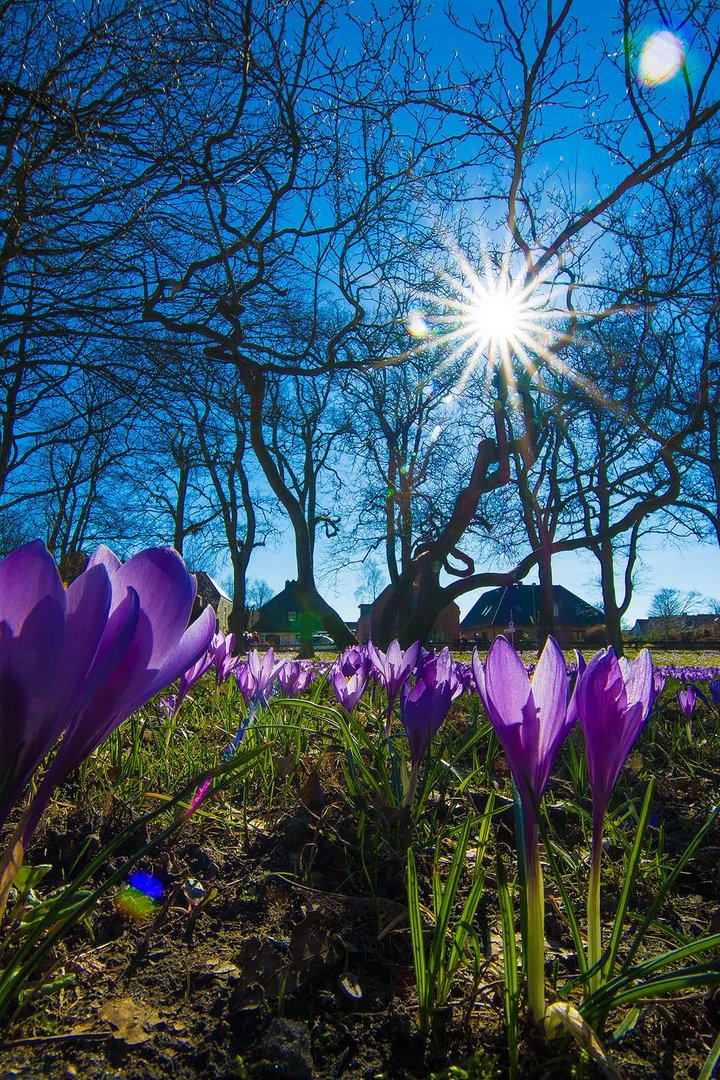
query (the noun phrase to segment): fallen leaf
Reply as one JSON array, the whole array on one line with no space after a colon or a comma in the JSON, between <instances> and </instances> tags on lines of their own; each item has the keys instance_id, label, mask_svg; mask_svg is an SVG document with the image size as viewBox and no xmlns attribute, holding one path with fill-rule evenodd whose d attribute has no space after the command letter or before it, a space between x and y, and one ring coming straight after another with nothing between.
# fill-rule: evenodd
<instances>
[{"instance_id":1,"label":"fallen leaf","mask_svg":"<svg viewBox=\"0 0 720 1080\"><path fill-rule=\"evenodd\" d=\"M137 1045L147 1041L152 1037L153 1029L162 1022L160 1016L155 1010L129 998L123 998L109 1003L100 1010L99 1017L114 1028L113 1037L121 1039L129 1045Z\"/></svg>"},{"instance_id":2,"label":"fallen leaf","mask_svg":"<svg viewBox=\"0 0 720 1080\"><path fill-rule=\"evenodd\" d=\"M228 976L232 978L238 978L242 975L240 968L232 962L217 958L206 961L206 968L211 974L219 976Z\"/></svg>"},{"instance_id":3,"label":"fallen leaf","mask_svg":"<svg viewBox=\"0 0 720 1080\"><path fill-rule=\"evenodd\" d=\"M582 1049L598 1064L605 1076L613 1080L622 1080L621 1075L610 1060L604 1047L594 1031L573 1005L565 1002L555 1002L548 1007L544 1022L546 1037L551 1038L559 1034L560 1029L565 1029Z\"/></svg>"},{"instance_id":4,"label":"fallen leaf","mask_svg":"<svg viewBox=\"0 0 720 1080\"><path fill-rule=\"evenodd\" d=\"M325 793L321 783L316 772L311 772L300 791L300 798L304 806L313 813L319 813L323 808L325 804Z\"/></svg>"},{"instance_id":5,"label":"fallen leaf","mask_svg":"<svg viewBox=\"0 0 720 1080\"><path fill-rule=\"evenodd\" d=\"M334 935L324 926L320 912L312 911L300 922L292 928L289 950L293 968L302 977L314 977L329 965L336 963L340 955Z\"/></svg>"}]
</instances>

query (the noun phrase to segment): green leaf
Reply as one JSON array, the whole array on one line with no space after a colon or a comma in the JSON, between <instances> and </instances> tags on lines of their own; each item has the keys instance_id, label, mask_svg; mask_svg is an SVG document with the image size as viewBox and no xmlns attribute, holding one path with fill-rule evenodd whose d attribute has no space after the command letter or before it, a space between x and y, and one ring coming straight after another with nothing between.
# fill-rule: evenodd
<instances>
[{"instance_id":1,"label":"green leaf","mask_svg":"<svg viewBox=\"0 0 720 1080\"><path fill-rule=\"evenodd\" d=\"M428 999L428 985L423 932L419 896L415 859L411 846L407 852L407 887L408 911L417 994L420 1014L420 1024L422 1031L426 1030L429 1017L430 1003Z\"/></svg>"}]
</instances>

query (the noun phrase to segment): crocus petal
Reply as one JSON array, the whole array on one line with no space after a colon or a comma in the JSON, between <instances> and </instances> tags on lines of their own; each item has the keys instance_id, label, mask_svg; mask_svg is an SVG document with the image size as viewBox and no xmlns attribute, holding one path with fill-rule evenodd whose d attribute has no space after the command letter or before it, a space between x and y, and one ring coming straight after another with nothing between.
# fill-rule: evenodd
<instances>
[{"instance_id":1,"label":"crocus petal","mask_svg":"<svg viewBox=\"0 0 720 1080\"><path fill-rule=\"evenodd\" d=\"M538 796L546 787L553 762L574 721L572 715L568 716L567 702L568 688L567 668L562 650L553 638L548 637L531 682L533 699L538 713Z\"/></svg>"},{"instance_id":2,"label":"crocus petal","mask_svg":"<svg viewBox=\"0 0 720 1080\"><path fill-rule=\"evenodd\" d=\"M484 707L488 712L488 704L484 666L480 660L477 648L474 648L471 660L471 669L474 682Z\"/></svg>"},{"instance_id":3,"label":"crocus petal","mask_svg":"<svg viewBox=\"0 0 720 1080\"><path fill-rule=\"evenodd\" d=\"M623 671L625 682L628 705L638 702L642 702L645 708L649 710L654 694L654 684L652 660L648 648L643 648L634 661L628 662L628 672ZM624 665L621 660L621 670Z\"/></svg>"},{"instance_id":4,"label":"crocus petal","mask_svg":"<svg viewBox=\"0 0 720 1080\"><path fill-rule=\"evenodd\" d=\"M92 665L93 673L97 675L95 660L99 644L106 628L112 596L112 589L107 572L103 566L98 565L80 574L66 591L67 613L67 630L60 660L66 685L73 695L71 711L81 707L78 695L81 679L85 701L94 692L89 684L88 676Z\"/></svg>"},{"instance_id":5,"label":"crocus petal","mask_svg":"<svg viewBox=\"0 0 720 1080\"><path fill-rule=\"evenodd\" d=\"M122 711L123 692L129 680L133 665L139 660L134 648L133 636L136 631L140 614L137 594L129 589L125 598L110 616L98 650L88 688L92 695L89 701L84 691L74 705L78 710L71 719L57 752L44 778L36 800L41 800L40 792L52 794L52 790L95 749L115 725L115 717ZM124 713L116 723L130 714Z\"/></svg>"},{"instance_id":6,"label":"crocus petal","mask_svg":"<svg viewBox=\"0 0 720 1080\"><path fill-rule=\"evenodd\" d=\"M56 603L65 612L65 592L53 559L41 541L34 541L12 552L0 561L0 622L5 622L13 633L18 633L25 620L42 599Z\"/></svg>"},{"instance_id":7,"label":"crocus petal","mask_svg":"<svg viewBox=\"0 0 720 1080\"><path fill-rule=\"evenodd\" d=\"M57 664L64 636L64 610L52 597L38 601L23 621L20 633L14 637L10 635L7 626L0 623L0 790L2 794L0 805L0 825L31 777L60 735L65 723L65 716L56 706L52 693L53 684L63 676Z\"/></svg>"},{"instance_id":8,"label":"crocus petal","mask_svg":"<svg viewBox=\"0 0 720 1080\"><path fill-rule=\"evenodd\" d=\"M86 570L98 565L103 566L110 577L119 570L122 564L113 551L104 545L99 545L90 557L87 565Z\"/></svg>"},{"instance_id":9,"label":"crocus petal","mask_svg":"<svg viewBox=\"0 0 720 1080\"><path fill-rule=\"evenodd\" d=\"M156 548L141 552L119 568L111 577L114 597L123 598L128 587L134 589L138 595L142 610L148 614L148 622L151 627L149 638L150 652L148 666L158 669L177 646L179 636L188 624L195 596L196 586L194 578L189 575L181 558L173 549Z\"/></svg>"},{"instance_id":10,"label":"crocus petal","mask_svg":"<svg viewBox=\"0 0 720 1080\"><path fill-rule=\"evenodd\" d=\"M499 737L503 728L518 727L525 722L534 724L537 718L531 718L528 706L530 702L531 690L529 677L521 660L511 644L504 637L500 636L494 640L489 650L485 666L485 691L490 710L490 715ZM532 713L536 712L532 702Z\"/></svg>"},{"instance_id":11,"label":"crocus petal","mask_svg":"<svg viewBox=\"0 0 720 1080\"><path fill-rule=\"evenodd\" d=\"M146 689L145 700L176 680L200 654L202 655L207 648L216 619L214 610L208 606L190 625L183 634L150 685L149 694Z\"/></svg>"},{"instance_id":12,"label":"crocus petal","mask_svg":"<svg viewBox=\"0 0 720 1080\"><path fill-rule=\"evenodd\" d=\"M530 692L530 681L524 665L512 645L503 637L499 636L493 642L489 650L485 666L485 679L486 691L496 710L511 723L519 723L521 713Z\"/></svg>"}]
</instances>

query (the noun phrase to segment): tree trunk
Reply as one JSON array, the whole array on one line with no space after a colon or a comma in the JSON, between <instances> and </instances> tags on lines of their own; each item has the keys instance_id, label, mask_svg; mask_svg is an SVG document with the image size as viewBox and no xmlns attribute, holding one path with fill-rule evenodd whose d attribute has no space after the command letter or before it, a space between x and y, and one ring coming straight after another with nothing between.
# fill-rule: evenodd
<instances>
[{"instance_id":1,"label":"tree trunk","mask_svg":"<svg viewBox=\"0 0 720 1080\"><path fill-rule=\"evenodd\" d=\"M601 543L599 555L599 559L601 570L601 582L607 642L613 647L618 656L622 656L624 652L621 624L622 615L617 601L614 574L614 558L611 541L606 540Z\"/></svg>"},{"instance_id":2,"label":"tree trunk","mask_svg":"<svg viewBox=\"0 0 720 1080\"><path fill-rule=\"evenodd\" d=\"M538 633L537 647L539 652L543 648L548 637L554 633L555 626L554 617L554 609L555 603L554 599L552 569L551 550L547 544L543 544L540 558L538 562L539 590Z\"/></svg>"},{"instance_id":3,"label":"tree trunk","mask_svg":"<svg viewBox=\"0 0 720 1080\"><path fill-rule=\"evenodd\" d=\"M303 610L319 617L324 628L340 649L357 643L357 639L348 628L338 614L319 594L314 579L313 551L309 527L302 507L286 484L266 444L262 427L262 414L265 390L265 382L262 372L240 371L250 401L250 441L256 457L272 490L288 514L294 533L297 567L298 592L303 604ZM299 655L304 658L313 656L312 633L312 621L307 619L301 626Z\"/></svg>"},{"instance_id":4,"label":"tree trunk","mask_svg":"<svg viewBox=\"0 0 720 1080\"><path fill-rule=\"evenodd\" d=\"M231 552L231 558L233 569L233 602L231 612L228 621L228 630L235 635L238 648L245 630L246 614L246 575L252 546L244 546L235 552Z\"/></svg>"}]
</instances>

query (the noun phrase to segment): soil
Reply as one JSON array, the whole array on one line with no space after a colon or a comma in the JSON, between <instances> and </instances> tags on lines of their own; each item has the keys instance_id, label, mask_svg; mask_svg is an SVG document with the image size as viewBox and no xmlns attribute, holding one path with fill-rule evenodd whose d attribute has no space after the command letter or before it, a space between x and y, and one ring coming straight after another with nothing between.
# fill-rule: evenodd
<instances>
[{"instance_id":1,"label":"soil","mask_svg":"<svg viewBox=\"0 0 720 1080\"><path fill-rule=\"evenodd\" d=\"M141 919L121 892L105 897L92 919L76 927L61 945L55 971L68 984L25 1002L8 1021L0 1051L0 1080L18 1077L99 1080L190 1080L196 1078L257 1078L371 1080L465 1079L508 1076L498 921L491 878L477 921L485 954L478 980L461 977L449 1006L437 1016L432 1039L418 1034L411 949L404 899L404 860L387 844L371 871L372 890L357 856L356 823L311 774L295 784L282 812L246 806L244 832L220 827L221 804L204 824L195 817L173 843L139 865L162 884L162 895ZM548 1040L521 1015L520 1077L553 1078L619 1075L632 1078L696 1077L720 1028L720 996L704 990L684 1000L665 1000L641 1007L634 1028L611 1050L612 1065L591 1063L569 1036ZM80 852L99 847L118 826L112 815L80 809L41 832L29 861L70 867ZM678 926L696 926L698 935L720 927L717 847L705 848L678 890L673 916ZM558 897L548 888L548 980L573 973L577 965ZM688 818L688 798L667 783L659 786L659 802L668 823L663 842L668 856L680 848L697 822ZM512 818L498 823L497 838L512 866ZM550 814L563 814L557 794Z\"/></svg>"}]
</instances>

